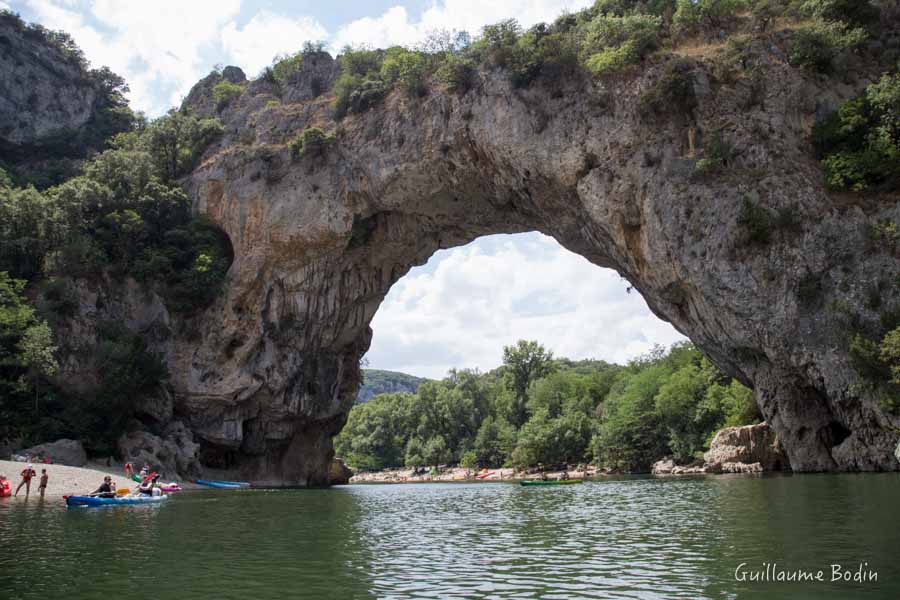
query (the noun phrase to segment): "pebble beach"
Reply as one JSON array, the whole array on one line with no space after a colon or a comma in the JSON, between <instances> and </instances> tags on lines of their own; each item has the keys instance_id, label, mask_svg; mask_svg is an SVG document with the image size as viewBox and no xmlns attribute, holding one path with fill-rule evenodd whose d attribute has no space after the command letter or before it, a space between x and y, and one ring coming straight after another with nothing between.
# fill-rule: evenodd
<instances>
[{"instance_id":1,"label":"pebble beach","mask_svg":"<svg viewBox=\"0 0 900 600\"><path fill-rule=\"evenodd\" d=\"M44 498L59 498L65 495L74 495L90 493L98 488L106 475L110 475L118 488L126 487L131 489L137 484L122 475L121 471L114 473L109 470L100 470L98 465L83 467L75 467L53 464L45 464L34 462L33 466L38 475L32 479L30 497L40 497L38 488L42 469L47 469L49 479ZM0 460L0 474L5 475L11 482L13 493L21 481L21 471L26 468L28 463ZM24 498L25 492L25 486L20 490L18 498L10 498L10 500L20 500Z\"/></svg>"}]
</instances>

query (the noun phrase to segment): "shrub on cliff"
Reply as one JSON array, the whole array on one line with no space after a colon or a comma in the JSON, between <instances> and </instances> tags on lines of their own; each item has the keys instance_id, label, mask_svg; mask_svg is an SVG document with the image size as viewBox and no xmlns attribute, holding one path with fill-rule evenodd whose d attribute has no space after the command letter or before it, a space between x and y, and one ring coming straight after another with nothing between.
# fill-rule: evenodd
<instances>
[{"instance_id":1,"label":"shrub on cliff","mask_svg":"<svg viewBox=\"0 0 900 600\"><path fill-rule=\"evenodd\" d=\"M335 118L339 120L349 113L360 113L379 103L387 92L387 88L381 78L381 68L384 55L383 51L364 48L354 48L347 45L339 57L342 72L335 83L333 88L335 96L334 107Z\"/></svg>"},{"instance_id":2,"label":"shrub on cliff","mask_svg":"<svg viewBox=\"0 0 900 600\"><path fill-rule=\"evenodd\" d=\"M437 79L445 83L450 91L461 94L465 94L474 86L477 75L477 67L470 59L459 56L455 54L451 54L442 60L437 69L436 74Z\"/></svg>"},{"instance_id":3,"label":"shrub on cliff","mask_svg":"<svg viewBox=\"0 0 900 600\"><path fill-rule=\"evenodd\" d=\"M760 206L750 198L744 197L737 221L739 232L739 242L744 245L766 245L772 240L773 219L772 214L766 209Z\"/></svg>"},{"instance_id":4,"label":"shrub on cliff","mask_svg":"<svg viewBox=\"0 0 900 600\"><path fill-rule=\"evenodd\" d=\"M214 86L213 91L213 96L219 111L220 111L232 102L236 98L240 96L243 90L242 86L223 79Z\"/></svg>"},{"instance_id":5,"label":"shrub on cliff","mask_svg":"<svg viewBox=\"0 0 900 600\"><path fill-rule=\"evenodd\" d=\"M871 3L870 0L796 0L800 13L830 22L842 21L853 24L866 26L878 21L880 12L879 8Z\"/></svg>"},{"instance_id":6,"label":"shrub on cliff","mask_svg":"<svg viewBox=\"0 0 900 600\"><path fill-rule=\"evenodd\" d=\"M427 92L426 80L426 60L423 53L412 51L402 47L394 47L387 50L380 69L381 78L388 86L396 84L400 86L409 97L421 97Z\"/></svg>"},{"instance_id":7,"label":"shrub on cliff","mask_svg":"<svg viewBox=\"0 0 900 600\"><path fill-rule=\"evenodd\" d=\"M701 29L720 26L725 19L733 17L738 10L746 8L747 0L677 0L676 7L672 22L675 29L681 33L694 31Z\"/></svg>"},{"instance_id":8,"label":"shrub on cliff","mask_svg":"<svg viewBox=\"0 0 900 600\"><path fill-rule=\"evenodd\" d=\"M273 81L279 84L284 83L286 79L299 70L303 61L303 52L297 52L293 54L281 55L276 57L274 62L271 67L271 77Z\"/></svg>"},{"instance_id":9,"label":"shrub on cliff","mask_svg":"<svg viewBox=\"0 0 900 600\"><path fill-rule=\"evenodd\" d=\"M735 154L734 146L727 140L721 132L715 132L710 137L703 145L702 150L702 154L695 167L697 175L705 176L719 172L725 168L730 166Z\"/></svg>"},{"instance_id":10,"label":"shrub on cliff","mask_svg":"<svg viewBox=\"0 0 900 600\"><path fill-rule=\"evenodd\" d=\"M894 384L900 385L900 326L886 335L882 341L879 349L880 359L890 368Z\"/></svg>"},{"instance_id":11,"label":"shrub on cliff","mask_svg":"<svg viewBox=\"0 0 900 600\"><path fill-rule=\"evenodd\" d=\"M790 57L791 64L823 73L828 73L833 69L834 59L843 51L857 46L867 39L867 32L861 28L852 28L843 22L834 22L819 21L799 28L796 32Z\"/></svg>"},{"instance_id":12,"label":"shrub on cliff","mask_svg":"<svg viewBox=\"0 0 900 600\"><path fill-rule=\"evenodd\" d=\"M325 152L326 148L334 142L334 135L323 131L322 129L315 127L307 127L290 145L290 153L292 158L295 159L305 156L320 156Z\"/></svg>"},{"instance_id":13,"label":"shrub on cliff","mask_svg":"<svg viewBox=\"0 0 900 600\"><path fill-rule=\"evenodd\" d=\"M612 73L638 61L646 54L657 47L662 24L661 17L642 14L630 14L623 16L600 14L585 25L582 52L586 56L585 66L596 76Z\"/></svg>"},{"instance_id":14,"label":"shrub on cliff","mask_svg":"<svg viewBox=\"0 0 900 600\"><path fill-rule=\"evenodd\" d=\"M146 149L152 156L159 175L165 181L174 180L192 170L196 165L206 148L220 137L224 131L222 124L216 119L201 119L182 111L172 109L167 115L152 122L136 136L122 138L117 147Z\"/></svg>"},{"instance_id":15,"label":"shrub on cliff","mask_svg":"<svg viewBox=\"0 0 900 600\"><path fill-rule=\"evenodd\" d=\"M693 65L685 60L675 60L666 64L662 74L655 84L641 94L638 107L641 114L646 117L655 117L674 116L682 118L687 118L696 106L696 98L694 92L694 81L692 73Z\"/></svg>"},{"instance_id":16,"label":"shrub on cliff","mask_svg":"<svg viewBox=\"0 0 900 600\"><path fill-rule=\"evenodd\" d=\"M877 82L869 86L863 95L847 101L834 113L814 128L813 138L817 153L822 162L828 184L834 189L862 191L872 188L883 189L900 189L900 74L885 75Z\"/></svg>"}]
</instances>

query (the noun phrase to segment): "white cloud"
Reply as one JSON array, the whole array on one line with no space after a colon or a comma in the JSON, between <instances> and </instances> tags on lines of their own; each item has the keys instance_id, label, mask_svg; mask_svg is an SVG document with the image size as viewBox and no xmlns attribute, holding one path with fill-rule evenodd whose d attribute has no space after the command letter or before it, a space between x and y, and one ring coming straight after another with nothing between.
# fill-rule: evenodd
<instances>
[{"instance_id":1,"label":"white cloud","mask_svg":"<svg viewBox=\"0 0 900 600\"><path fill-rule=\"evenodd\" d=\"M397 44L414 45L423 40L429 32L441 29L478 32L483 25L513 16L524 26L553 19L565 10L577 10L590 4L592 0L500 0L488 3L478 0L438 0L414 20L403 6L394 6L377 16L358 19L343 26L331 35L317 19L307 15L289 16L261 8L241 27L238 21L242 0L155 0L151 2L126 2L119 0L22 0L29 17L52 29L62 29L71 34L94 66L107 66L124 77L131 88L129 96L133 107L155 116L178 104L194 83L208 72L214 63L235 63L252 76L268 64L276 54L297 51L305 41L330 40L331 48L336 51L346 44L386 47Z\"/></svg>"},{"instance_id":2,"label":"white cloud","mask_svg":"<svg viewBox=\"0 0 900 600\"><path fill-rule=\"evenodd\" d=\"M478 367L485 371L501 364L502 347L519 339L536 339L560 356L572 358L594 358L623 363L659 343L665 345L684 339L673 327L654 316L636 291L626 292L628 284L613 271L599 268L558 245L553 239L536 233L513 236L490 236L458 249L438 252L426 266L415 269L393 287L373 320L374 339L368 356L370 366L440 378L450 367Z\"/></svg>"},{"instance_id":3,"label":"white cloud","mask_svg":"<svg viewBox=\"0 0 900 600\"><path fill-rule=\"evenodd\" d=\"M317 41L325 39L328 35L326 29L314 18L303 16L296 18L285 17L262 9L243 28L238 28L236 23L232 22L227 23L221 33L223 47L249 75L257 73L270 63L275 55L294 52L300 49L305 41Z\"/></svg>"},{"instance_id":4,"label":"white cloud","mask_svg":"<svg viewBox=\"0 0 900 600\"><path fill-rule=\"evenodd\" d=\"M210 67L209 61L204 58L204 52L220 43L219 36L224 25L236 16L240 8L240 0L157 0L153 2L123 2L116 0L94 0L79 13L71 0L26 0L25 4L39 22L51 29L62 29L71 34L94 66L106 65L126 79L131 89L129 96L134 108L158 114L177 102ZM90 16L102 25L99 29L88 22L85 16Z\"/></svg>"},{"instance_id":5,"label":"white cloud","mask_svg":"<svg viewBox=\"0 0 900 600\"><path fill-rule=\"evenodd\" d=\"M405 8L401 6L392 7L378 17L367 17L356 20L340 28L332 39L332 48L336 51L348 44L356 46L364 44L374 47L387 47L393 45L414 45L424 39L429 32L442 29L464 31L476 34L485 25L497 22L514 16L524 28L542 21L551 21L566 10L575 11L592 4L594 0L497 0L491 3L480 0L445 0L436 2L424 12L419 20L411 21Z\"/></svg>"},{"instance_id":6,"label":"white cloud","mask_svg":"<svg viewBox=\"0 0 900 600\"><path fill-rule=\"evenodd\" d=\"M0 10L10 10L10 5L7 3L1 0L0 1Z\"/></svg>"}]
</instances>

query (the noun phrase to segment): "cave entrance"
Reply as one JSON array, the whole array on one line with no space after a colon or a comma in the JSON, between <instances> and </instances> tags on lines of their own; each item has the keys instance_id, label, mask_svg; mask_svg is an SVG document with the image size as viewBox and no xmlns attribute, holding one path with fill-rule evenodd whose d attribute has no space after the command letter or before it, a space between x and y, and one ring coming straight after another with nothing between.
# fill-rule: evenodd
<instances>
[{"instance_id":1,"label":"cave entrance","mask_svg":"<svg viewBox=\"0 0 900 600\"><path fill-rule=\"evenodd\" d=\"M490 370L501 364L503 346L514 344L521 339L536 340L557 356L578 360L591 358L622 364L659 344L665 346L687 339L675 328L652 313L638 291L612 269L600 267L561 246L555 239L535 231L529 233L485 235L467 244L435 252L425 265L414 268L392 286L372 320L373 339L363 364L368 368L397 372L430 379L442 379L451 368Z\"/></svg>"}]
</instances>

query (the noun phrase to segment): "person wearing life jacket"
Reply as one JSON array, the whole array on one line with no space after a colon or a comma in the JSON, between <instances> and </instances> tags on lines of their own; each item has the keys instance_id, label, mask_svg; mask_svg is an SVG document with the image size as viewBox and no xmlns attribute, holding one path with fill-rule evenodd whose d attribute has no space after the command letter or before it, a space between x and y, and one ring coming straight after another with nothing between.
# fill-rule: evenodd
<instances>
[{"instance_id":1,"label":"person wearing life jacket","mask_svg":"<svg viewBox=\"0 0 900 600\"><path fill-rule=\"evenodd\" d=\"M22 480L16 489L14 496L17 496L23 484L26 488L26 498L30 495L30 487L31 479L37 475L37 473L31 463L21 473Z\"/></svg>"},{"instance_id":2,"label":"person wearing life jacket","mask_svg":"<svg viewBox=\"0 0 900 600\"><path fill-rule=\"evenodd\" d=\"M159 489L158 481L160 477L160 475L154 472L147 475L140 485L139 490L142 494L151 495L159 495L160 491L154 491Z\"/></svg>"},{"instance_id":3,"label":"person wearing life jacket","mask_svg":"<svg viewBox=\"0 0 900 600\"><path fill-rule=\"evenodd\" d=\"M0 497L9 497L12 493L11 482L7 479L5 475L0 475Z\"/></svg>"},{"instance_id":4,"label":"person wearing life jacket","mask_svg":"<svg viewBox=\"0 0 900 600\"><path fill-rule=\"evenodd\" d=\"M89 495L104 498L110 498L115 497L114 485L110 476L105 476L103 482L98 489Z\"/></svg>"}]
</instances>

